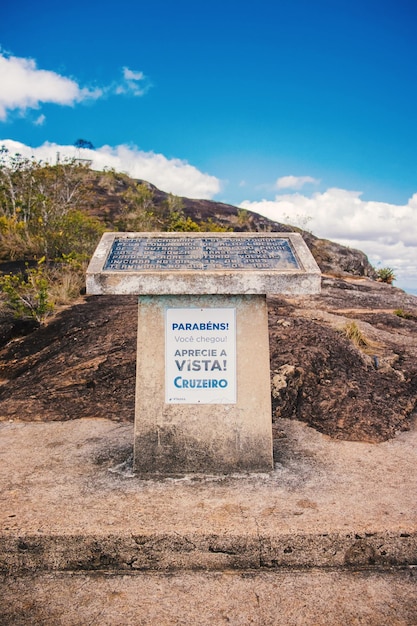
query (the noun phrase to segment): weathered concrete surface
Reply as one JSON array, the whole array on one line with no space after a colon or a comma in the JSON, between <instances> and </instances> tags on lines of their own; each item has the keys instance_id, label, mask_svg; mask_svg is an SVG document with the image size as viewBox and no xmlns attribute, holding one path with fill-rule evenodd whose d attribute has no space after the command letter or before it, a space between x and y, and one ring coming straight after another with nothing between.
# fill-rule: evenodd
<instances>
[{"instance_id":1,"label":"weathered concrete surface","mask_svg":"<svg viewBox=\"0 0 417 626\"><path fill-rule=\"evenodd\" d=\"M100 419L83 419L78 421L45 423L4 423L0 425L0 571L0 623L4 626L165 625L230 624L343 626L362 624L368 626L409 626L417 624L416 581L417 543L416 465L417 457L417 431L404 432L393 441L377 444L335 441L296 421L279 420L274 473L227 477L185 477L181 479L141 480L132 475L133 426Z\"/></svg>"},{"instance_id":2,"label":"weathered concrete surface","mask_svg":"<svg viewBox=\"0 0 417 626\"><path fill-rule=\"evenodd\" d=\"M166 475L190 472L213 473L228 473L236 471L270 471L273 467L268 319L265 295L241 296L186 296L179 296L139 297L136 392L134 467L140 475L159 474ZM229 358L227 377L236 376L236 402L204 404L204 391L200 391L201 404L191 403L168 403L165 396L167 385L165 381L167 348L165 342L166 325L165 312L170 309L189 309L196 312L196 306L206 310L221 309L234 310L236 318L236 359ZM218 356L223 348L230 358L235 346L225 343L196 343L201 338L198 333L183 333L195 343L177 343L174 348L216 348ZM200 372L187 372L185 367L181 374L186 378L206 378L203 368ZM222 378L223 374L217 372L217 377ZM176 393L181 395L181 388Z\"/></svg>"},{"instance_id":3,"label":"weathered concrete surface","mask_svg":"<svg viewBox=\"0 0 417 626\"><path fill-rule=\"evenodd\" d=\"M188 232L140 233L126 232L104 233L87 269L86 284L87 293L91 295L107 295L111 294L130 295L138 295L225 294L285 294L289 295L304 294L316 294L320 292L320 270L317 264L300 234L292 232L245 233L239 232L214 233ZM181 269L137 270L128 269L118 270L103 269L115 239L161 239L179 239L198 240L204 237L226 241L256 239L270 240L274 238L287 240L296 256L298 268L279 261L274 269L258 269L254 266L249 269L236 268L198 269L187 268L187 264L183 264Z\"/></svg>"},{"instance_id":4,"label":"weathered concrete surface","mask_svg":"<svg viewBox=\"0 0 417 626\"><path fill-rule=\"evenodd\" d=\"M280 420L275 458L276 466L273 473L230 477L189 477L159 480L141 480L131 474L133 427L99 419L83 419L78 421L55 423L3 423L0 427L0 449L2 461L0 471L0 570L16 574L33 570L154 570L189 569L219 570L228 568L378 566L408 565L417 563L417 430L400 434L396 439L380 444L335 441L298 422Z\"/></svg>"},{"instance_id":5,"label":"weathered concrete surface","mask_svg":"<svg viewBox=\"0 0 417 626\"><path fill-rule=\"evenodd\" d=\"M228 571L210 572L142 573L119 575L100 573L64 573L29 575L8 580L3 590L3 603L0 608L0 621L3 626L119 626L215 626L223 624L238 626L253 624L260 626L411 626L417 624L416 589L416 572L408 569L384 572L344 571L319 571L234 572Z\"/></svg>"}]
</instances>

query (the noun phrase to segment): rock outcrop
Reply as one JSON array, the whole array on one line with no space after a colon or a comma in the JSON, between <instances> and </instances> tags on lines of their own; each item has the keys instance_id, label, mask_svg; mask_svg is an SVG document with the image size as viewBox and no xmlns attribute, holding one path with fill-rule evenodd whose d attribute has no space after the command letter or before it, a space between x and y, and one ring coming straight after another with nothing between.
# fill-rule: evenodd
<instances>
[{"instance_id":1,"label":"rock outcrop","mask_svg":"<svg viewBox=\"0 0 417 626\"><path fill-rule=\"evenodd\" d=\"M411 427L417 415L417 298L391 286L365 278L337 278L324 276L322 295L294 298L269 297L271 368L271 387L274 416L300 420L335 438L373 442L386 440ZM0 420L66 420L87 417L104 417L119 421L132 421L134 416L137 304L134 296L85 297L27 336L11 342L0 351ZM352 324L364 343L358 348L346 329Z\"/></svg>"},{"instance_id":2,"label":"rock outcrop","mask_svg":"<svg viewBox=\"0 0 417 626\"><path fill-rule=\"evenodd\" d=\"M274 416L301 420L332 437L355 440L380 441L394 437L397 432L409 429L416 417L417 387L417 299L392 286L374 281L375 273L365 254L316 237L309 232L300 231L324 274L321 296L302 297L293 300L277 297L269 297L271 368L271 386ZM118 421L132 421L134 416L137 305L134 297L85 297L62 311L39 329L32 321L17 321L0 315L0 420L65 420L86 417L105 417ZM177 199L185 216L199 222L214 223L238 231L274 232L299 230L223 203L183 198ZM125 175L115 176L112 186L102 182L100 172L88 172L92 201L87 210L111 227L123 210L127 190L142 181L134 181ZM167 207L167 194L146 183L156 207Z\"/></svg>"}]
</instances>

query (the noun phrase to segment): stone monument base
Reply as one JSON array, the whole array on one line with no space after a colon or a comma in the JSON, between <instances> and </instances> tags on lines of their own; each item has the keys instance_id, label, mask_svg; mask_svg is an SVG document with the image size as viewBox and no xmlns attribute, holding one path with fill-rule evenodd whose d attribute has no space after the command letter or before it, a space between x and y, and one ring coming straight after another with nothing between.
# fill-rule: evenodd
<instances>
[{"instance_id":1,"label":"stone monument base","mask_svg":"<svg viewBox=\"0 0 417 626\"><path fill-rule=\"evenodd\" d=\"M87 294L139 295L139 315L134 454L134 469L140 475L175 475L189 473L265 472L273 469L269 349L266 294L314 294L320 292L320 270L299 233L174 233L104 233L87 270Z\"/></svg>"},{"instance_id":2,"label":"stone monument base","mask_svg":"<svg viewBox=\"0 0 417 626\"><path fill-rule=\"evenodd\" d=\"M141 475L175 475L187 473L229 473L247 471L269 471L273 469L270 382L269 344L266 299L265 295L160 295L162 296L139 296L137 377L134 447L134 470ZM216 312L219 316L226 311L224 319L235 319L235 328L229 328L229 323L205 323L191 324L179 322L183 313L187 321L194 310L197 316L212 311L214 320ZM191 387L199 386L198 400ZM221 328L217 333L209 334L213 328ZM169 392L169 385L178 392Z\"/></svg>"}]
</instances>

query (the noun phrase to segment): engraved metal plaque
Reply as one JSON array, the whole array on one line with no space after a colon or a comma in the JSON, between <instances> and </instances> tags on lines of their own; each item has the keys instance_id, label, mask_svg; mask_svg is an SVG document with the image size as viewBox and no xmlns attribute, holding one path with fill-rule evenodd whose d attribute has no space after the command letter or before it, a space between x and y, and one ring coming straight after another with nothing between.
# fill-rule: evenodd
<instances>
[{"instance_id":1,"label":"engraved metal plaque","mask_svg":"<svg viewBox=\"0 0 417 626\"><path fill-rule=\"evenodd\" d=\"M86 291L90 295L122 294L126 295L259 294L279 293L289 295L320 293L321 273L300 233L225 233L109 233L104 233L87 269Z\"/></svg>"},{"instance_id":2,"label":"engraved metal plaque","mask_svg":"<svg viewBox=\"0 0 417 626\"><path fill-rule=\"evenodd\" d=\"M272 237L245 237L245 239L218 237L207 237L195 238L181 237L171 238L162 236L149 238L115 238L103 268L104 271L134 271L189 270L203 271L222 270L299 270L299 264L288 239Z\"/></svg>"}]
</instances>

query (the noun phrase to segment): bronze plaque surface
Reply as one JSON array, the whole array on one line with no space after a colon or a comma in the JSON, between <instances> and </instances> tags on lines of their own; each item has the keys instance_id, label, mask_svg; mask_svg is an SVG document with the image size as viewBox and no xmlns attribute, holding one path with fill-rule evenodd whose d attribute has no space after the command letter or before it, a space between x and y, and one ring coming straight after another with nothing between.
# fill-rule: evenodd
<instances>
[{"instance_id":1,"label":"bronze plaque surface","mask_svg":"<svg viewBox=\"0 0 417 626\"><path fill-rule=\"evenodd\" d=\"M116 238L113 243L104 266L103 271L142 271L181 270L292 270L299 270L299 265L288 239L269 237L226 238L206 237L197 238L179 237L174 238L160 237L126 238Z\"/></svg>"}]
</instances>

